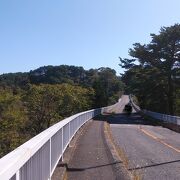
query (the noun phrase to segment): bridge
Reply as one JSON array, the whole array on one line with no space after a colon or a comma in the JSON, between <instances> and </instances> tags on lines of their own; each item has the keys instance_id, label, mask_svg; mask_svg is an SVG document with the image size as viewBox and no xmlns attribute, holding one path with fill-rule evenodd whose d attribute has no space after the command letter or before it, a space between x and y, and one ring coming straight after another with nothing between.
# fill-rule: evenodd
<instances>
[{"instance_id":1,"label":"bridge","mask_svg":"<svg viewBox=\"0 0 180 180\"><path fill-rule=\"evenodd\" d=\"M140 109L135 103L132 95L129 96L125 95L115 104L110 106L79 113L63 120L44 131L28 141L16 149L0 159L0 180L26 180L71 179L75 180L86 179L103 179L101 180L117 179L180 179L180 137L179 133L180 127L180 117L167 115ZM129 101L133 108L133 113L129 115L123 113L124 107Z\"/></svg>"}]
</instances>

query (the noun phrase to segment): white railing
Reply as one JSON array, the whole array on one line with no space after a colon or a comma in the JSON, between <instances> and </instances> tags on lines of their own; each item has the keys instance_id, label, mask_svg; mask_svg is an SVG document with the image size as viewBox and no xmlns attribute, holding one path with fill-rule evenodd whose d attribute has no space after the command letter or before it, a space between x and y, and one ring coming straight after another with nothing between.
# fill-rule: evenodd
<instances>
[{"instance_id":1,"label":"white railing","mask_svg":"<svg viewBox=\"0 0 180 180\"><path fill-rule=\"evenodd\" d=\"M133 101L132 95L129 96L130 100L130 101L133 107L136 111L137 112L139 112L151 117L155 119L160 120L166 123L172 123L178 125L180 125L180 117L178 116L173 116L165 114L154 112L146 110L141 110L139 106L136 105Z\"/></svg>"},{"instance_id":2,"label":"white railing","mask_svg":"<svg viewBox=\"0 0 180 180\"><path fill-rule=\"evenodd\" d=\"M103 111L103 107L98 109L90 110L85 112L79 113L63 120L44 131L28 141L16 149L0 159L0 180L46 180L50 179L60 159L64 160L63 159L63 154L70 142L73 137L80 127L89 120Z\"/></svg>"},{"instance_id":3,"label":"white railing","mask_svg":"<svg viewBox=\"0 0 180 180\"><path fill-rule=\"evenodd\" d=\"M154 118L155 119L156 119L166 122L178 125L180 125L180 117L176 116L173 116L159 113L145 110L143 110L144 114L145 114L149 116Z\"/></svg>"}]
</instances>

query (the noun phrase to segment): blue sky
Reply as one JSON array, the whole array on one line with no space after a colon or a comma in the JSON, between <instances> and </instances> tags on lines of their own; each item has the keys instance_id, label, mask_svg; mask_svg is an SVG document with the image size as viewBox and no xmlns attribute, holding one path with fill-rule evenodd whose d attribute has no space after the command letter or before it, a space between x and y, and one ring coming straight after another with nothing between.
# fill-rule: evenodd
<instances>
[{"instance_id":1,"label":"blue sky","mask_svg":"<svg viewBox=\"0 0 180 180\"><path fill-rule=\"evenodd\" d=\"M119 73L124 71L118 65L119 61L118 57L128 57L128 50L135 42L146 43L150 41L149 33L159 33L160 27L173 25L180 22L180 0L90 0L4 0L0 0L0 74L10 72L22 72L29 71L44 65L59 65L64 64L82 66L86 69L104 67L110 67L114 69Z\"/></svg>"}]
</instances>

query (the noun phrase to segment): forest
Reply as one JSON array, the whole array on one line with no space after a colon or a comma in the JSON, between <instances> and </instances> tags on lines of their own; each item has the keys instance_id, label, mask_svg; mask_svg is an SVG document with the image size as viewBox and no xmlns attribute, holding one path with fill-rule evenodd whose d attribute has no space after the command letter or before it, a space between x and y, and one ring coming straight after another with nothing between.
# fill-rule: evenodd
<instances>
[{"instance_id":1,"label":"forest","mask_svg":"<svg viewBox=\"0 0 180 180\"><path fill-rule=\"evenodd\" d=\"M104 68L85 70L81 67L63 65L59 66L44 66L28 73L9 73L0 75L0 157L1 157L14 149L29 139L41 132L55 123L63 119L79 112L115 103L123 92L124 84L120 81L120 77L116 75L115 70L108 68Z\"/></svg>"},{"instance_id":2,"label":"forest","mask_svg":"<svg viewBox=\"0 0 180 180\"><path fill-rule=\"evenodd\" d=\"M175 115L180 116L180 24L176 24L169 27L161 27L159 34L150 34L152 40L149 44L145 44L135 43L132 48L129 49L129 54L132 58L120 58L120 66L125 69L125 73L121 77L126 86L125 91L127 94L132 93L138 98L140 107L149 110L166 114Z\"/></svg>"}]
</instances>

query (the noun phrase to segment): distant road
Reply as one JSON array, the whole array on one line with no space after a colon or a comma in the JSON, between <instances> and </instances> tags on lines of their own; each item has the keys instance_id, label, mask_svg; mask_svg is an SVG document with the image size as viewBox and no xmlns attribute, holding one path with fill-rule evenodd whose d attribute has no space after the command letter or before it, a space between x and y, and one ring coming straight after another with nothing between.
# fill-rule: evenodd
<instances>
[{"instance_id":1,"label":"distant road","mask_svg":"<svg viewBox=\"0 0 180 180\"><path fill-rule=\"evenodd\" d=\"M120 148L124 149L129 160L129 170L131 171L136 170L140 173L144 180L180 180L180 134L163 127L158 126L154 126L150 124L141 117L135 113L130 116L119 114L113 116L109 116L108 119L112 132L114 138ZM121 114L125 104L128 103L128 97L124 96L114 107L114 111Z\"/></svg>"},{"instance_id":2,"label":"distant road","mask_svg":"<svg viewBox=\"0 0 180 180\"><path fill-rule=\"evenodd\" d=\"M122 96L118 101L118 102L109 108L106 112L113 113L111 112L116 113L122 113L125 105L129 103L129 96L127 95L122 95ZM133 111L134 112L135 112L134 108Z\"/></svg>"}]
</instances>

